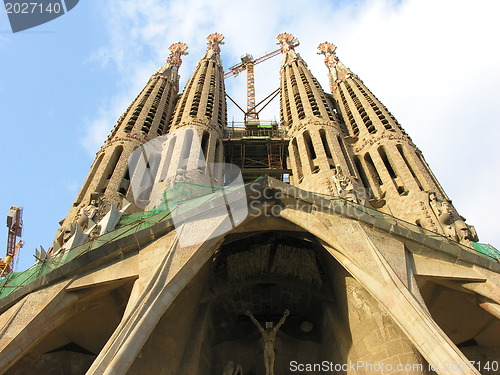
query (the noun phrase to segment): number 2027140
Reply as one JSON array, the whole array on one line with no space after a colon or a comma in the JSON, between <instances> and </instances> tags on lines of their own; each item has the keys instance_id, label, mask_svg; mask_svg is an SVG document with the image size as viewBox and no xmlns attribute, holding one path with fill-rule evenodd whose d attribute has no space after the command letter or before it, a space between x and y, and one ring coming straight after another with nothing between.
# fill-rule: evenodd
<instances>
[{"instance_id":1,"label":"number 2027140","mask_svg":"<svg viewBox=\"0 0 500 375\"><path fill-rule=\"evenodd\" d=\"M40 14L45 13L57 13L55 14L61 13L62 9L61 8L61 4L58 2L50 3L46 4L30 2L31 3L26 2L22 3L5 3L6 9L7 14L32 14L36 13Z\"/></svg>"}]
</instances>

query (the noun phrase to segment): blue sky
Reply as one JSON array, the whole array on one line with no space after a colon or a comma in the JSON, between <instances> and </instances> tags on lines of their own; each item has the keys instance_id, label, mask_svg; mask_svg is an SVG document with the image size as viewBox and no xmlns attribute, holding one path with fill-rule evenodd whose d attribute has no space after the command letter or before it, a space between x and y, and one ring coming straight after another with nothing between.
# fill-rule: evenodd
<instances>
[{"instance_id":1,"label":"blue sky","mask_svg":"<svg viewBox=\"0 0 500 375\"><path fill-rule=\"evenodd\" d=\"M365 81L367 85L398 119L420 149L460 213L476 226L481 242L488 242L500 248L500 230L493 210L500 181L498 148L500 132L497 113L500 78L500 53L496 47L500 28L495 17L500 13L500 2L493 0L478 0L474 2L459 0L348 1L304 0L273 1L255 0L250 4L223 0L142 1L122 0L82 0L71 12L51 22L23 32L12 34L5 11L0 11L0 106L1 120L0 157L2 168L0 191L0 215L6 215L11 204L24 206L25 242L17 269L22 270L32 265L35 246L50 247L59 221L65 217L87 173L96 153L116 121L155 70L164 63L170 44L179 41L188 43L190 55L185 57L180 72L184 83L205 50L205 37L212 32L221 32L226 38L222 58L226 67L234 65L244 53L251 53L256 57L275 49L276 35L284 31L294 34L302 43L298 50L324 88L328 88L326 72L321 56L316 55L316 46L323 41L335 42L339 58ZM279 57L257 66L257 101L277 88ZM227 80L228 93L244 105L244 76ZM274 104L261 117L278 118L278 107ZM229 119L242 120L237 110L230 108ZM6 242L6 227L0 237Z\"/></svg>"}]
</instances>

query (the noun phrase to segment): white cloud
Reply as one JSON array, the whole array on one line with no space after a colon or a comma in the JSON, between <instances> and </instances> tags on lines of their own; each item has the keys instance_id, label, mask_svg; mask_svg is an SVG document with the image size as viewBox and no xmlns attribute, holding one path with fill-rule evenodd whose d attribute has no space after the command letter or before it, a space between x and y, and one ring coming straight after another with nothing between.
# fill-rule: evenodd
<instances>
[{"instance_id":1,"label":"white cloud","mask_svg":"<svg viewBox=\"0 0 500 375\"><path fill-rule=\"evenodd\" d=\"M316 45L326 40L337 44L339 58L365 81L367 85L396 116L421 150L461 213L475 224L482 240L500 246L500 235L491 213L485 211L495 199L493 191L499 182L498 166L500 158L496 152L499 134L495 111L497 87L500 83L500 54L496 46L500 31L496 18L500 11L500 2L484 0L469 1L459 0L412 0L402 1L380 0L327 2L319 0L255 0L250 3L219 0L148 1L109 0L104 11L108 13L109 30L108 43L96 54L105 64L113 64L122 76L123 89L101 109L97 116L89 121L87 145L94 152L102 143L111 126L145 83L149 75L162 65L171 43L182 41L188 43L190 55L185 57L181 72L184 83L205 50L205 37L214 31L226 35L222 58L226 68L238 62L241 55L248 52L257 57L276 48L276 35L284 30L300 38L301 44L297 49L327 91L326 69L321 57L316 55ZM279 56L256 67L257 101L277 88ZM240 78L226 80L229 94L244 105L244 74ZM277 102L264 116L279 115Z\"/></svg>"}]
</instances>

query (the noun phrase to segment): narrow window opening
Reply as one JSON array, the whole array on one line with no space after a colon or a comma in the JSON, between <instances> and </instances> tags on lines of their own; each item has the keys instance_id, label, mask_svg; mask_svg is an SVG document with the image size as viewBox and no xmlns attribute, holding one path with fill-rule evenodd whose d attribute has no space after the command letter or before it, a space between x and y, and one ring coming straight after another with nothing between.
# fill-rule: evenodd
<instances>
[{"instance_id":1,"label":"narrow window opening","mask_svg":"<svg viewBox=\"0 0 500 375\"><path fill-rule=\"evenodd\" d=\"M187 168L189 158L192 144L193 135L193 131L192 129L188 129L185 133L184 140L181 153L180 168L186 170Z\"/></svg>"},{"instance_id":2,"label":"narrow window opening","mask_svg":"<svg viewBox=\"0 0 500 375\"><path fill-rule=\"evenodd\" d=\"M380 146L378 149L379 154L397 190L400 195L403 195L407 193L406 189L402 183L400 185L400 179L398 179L398 176L395 169L391 163L384 147L385 146Z\"/></svg>"},{"instance_id":3,"label":"narrow window opening","mask_svg":"<svg viewBox=\"0 0 500 375\"><path fill-rule=\"evenodd\" d=\"M176 141L176 137L173 137L170 141L164 161L160 176L160 180L158 181L162 182L166 179L173 152L175 147Z\"/></svg>"},{"instance_id":4,"label":"narrow window opening","mask_svg":"<svg viewBox=\"0 0 500 375\"><path fill-rule=\"evenodd\" d=\"M119 187L118 192L123 195L126 196L130 183L130 175L128 167L127 168L125 174Z\"/></svg>"},{"instance_id":5,"label":"narrow window opening","mask_svg":"<svg viewBox=\"0 0 500 375\"><path fill-rule=\"evenodd\" d=\"M312 141L312 140L310 136L309 131L305 131L303 134L304 140L308 154L311 160L312 160L316 159L316 155Z\"/></svg>"},{"instance_id":6,"label":"narrow window opening","mask_svg":"<svg viewBox=\"0 0 500 375\"><path fill-rule=\"evenodd\" d=\"M356 156L354 159L355 164L357 169L363 185L367 193L369 199L373 199L373 190L371 186L367 176L360 159Z\"/></svg>"},{"instance_id":7,"label":"narrow window opening","mask_svg":"<svg viewBox=\"0 0 500 375\"><path fill-rule=\"evenodd\" d=\"M414 170L409 162L408 158L406 156L402 145L401 144L397 144L396 147L406 165L412 175L418 186L421 191L423 191L424 190L422 185Z\"/></svg>"},{"instance_id":8,"label":"narrow window opening","mask_svg":"<svg viewBox=\"0 0 500 375\"><path fill-rule=\"evenodd\" d=\"M292 142L292 153L297 169L297 176L299 180L299 182L301 182L303 177L302 166L301 162L300 157L297 140L295 137Z\"/></svg>"},{"instance_id":9,"label":"narrow window opening","mask_svg":"<svg viewBox=\"0 0 500 375\"><path fill-rule=\"evenodd\" d=\"M121 155L123 151L123 146L118 146L113 152L109 160L105 170L97 187L96 191L101 193L105 193L108 184L112 177L117 165Z\"/></svg>"},{"instance_id":10,"label":"narrow window opening","mask_svg":"<svg viewBox=\"0 0 500 375\"><path fill-rule=\"evenodd\" d=\"M390 162L383 146L380 146L378 149L379 154L381 157L384 164L392 179L396 179L398 177L395 171Z\"/></svg>"},{"instance_id":11,"label":"narrow window opening","mask_svg":"<svg viewBox=\"0 0 500 375\"><path fill-rule=\"evenodd\" d=\"M352 164L346 148L343 139L339 136L337 136L337 139L343 155L349 170L351 176L356 176L356 174L354 172Z\"/></svg>"},{"instance_id":12,"label":"narrow window opening","mask_svg":"<svg viewBox=\"0 0 500 375\"><path fill-rule=\"evenodd\" d=\"M98 169L99 168L104 156L103 152L98 158L94 164L91 171L86 180L84 185L81 190L74 204L76 206L81 203L87 192L89 187L93 180Z\"/></svg>"},{"instance_id":13,"label":"narrow window opening","mask_svg":"<svg viewBox=\"0 0 500 375\"><path fill-rule=\"evenodd\" d=\"M332 158L332 156L326 135L326 131L324 129L320 129L319 134L320 132L320 135L323 145L326 155L328 158Z\"/></svg>"},{"instance_id":14,"label":"narrow window opening","mask_svg":"<svg viewBox=\"0 0 500 375\"><path fill-rule=\"evenodd\" d=\"M364 157L366 164L368 168L368 172L372 179L375 183L376 185L381 186L383 185L383 182L377 170L371 157L369 153L366 153Z\"/></svg>"},{"instance_id":15,"label":"narrow window opening","mask_svg":"<svg viewBox=\"0 0 500 375\"><path fill-rule=\"evenodd\" d=\"M209 138L209 134L206 130L205 132L204 130L201 143L201 148L204 156L206 161L208 161L208 150Z\"/></svg>"}]
</instances>

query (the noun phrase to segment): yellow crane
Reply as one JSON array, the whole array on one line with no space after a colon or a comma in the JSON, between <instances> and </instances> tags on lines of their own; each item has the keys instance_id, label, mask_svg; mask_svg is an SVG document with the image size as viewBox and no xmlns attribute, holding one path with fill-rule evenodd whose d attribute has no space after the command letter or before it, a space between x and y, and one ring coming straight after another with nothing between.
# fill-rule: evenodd
<instances>
[{"instance_id":1,"label":"yellow crane","mask_svg":"<svg viewBox=\"0 0 500 375\"><path fill-rule=\"evenodd\" d=\"M8 237L7 246L7 250L5 259L0 258L0 277L6 276L13 271L13 264L17 254L20 249L25 244L21 240L17 242L17 237L22 237L22 230L23 226L22 215L23 209L20 207L12 206L7 216Z\"/></svg>"},{"instance_id":2,"label":"yellow crane","mask_svg":"<svg viewBox=\"0 0 500 375\"><path fill-rule=\"evenodd\" d=\"M236 77L240 73L246 70L247 74L247 110L245 111L239 106L229 97L230 100L241 110L245 113L245 124L258 122L258 114L257 107L265 100L274 95L272 99L276 96L279 91L279 89L275 91L258 104L255 103L255 85L254 66L260 63L280 54L281 52L281 48L279 48L258 58L254 59L252 55L248 54L241 57L241 62L229 68L229 70L224 74L224 78L227 78L231 76Z\"/></svg>"}]
</instances>

